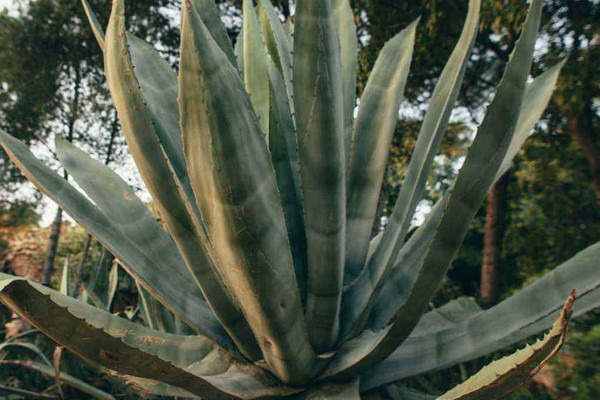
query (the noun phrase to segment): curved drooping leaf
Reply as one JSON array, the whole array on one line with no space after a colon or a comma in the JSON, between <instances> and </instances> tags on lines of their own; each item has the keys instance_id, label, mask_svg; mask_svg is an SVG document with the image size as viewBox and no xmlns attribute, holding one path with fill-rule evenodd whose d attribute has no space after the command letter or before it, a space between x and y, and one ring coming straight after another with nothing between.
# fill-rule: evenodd
<instances>
[{"instance_id":1,"label":"curved drooping leaf","mask_svg":"<svg viewBox=\"0 0 600 400\"><path fill-rule=\"evenodd\" d=\"M58 374L61 384L71 387L91 396L92 398L100 400L116 400L112 395L101 390L69 374L60 371ZM50 379L56 379L56 372L53 366L33 361L25 361L12 360L8 361L0 361L5 366L14 366L26 368L46 376ZM32 395L29 393L21 393L27 395Z\"/></svg>"},{"instance_id":2,"label":"curved drooping leaf","mask_svg":"<svg viewBox=\"0 0 600 400\"><path fill-rule=\"evenodd\" d=\"M208 240L205 235L203 227L179 181L173 174L174 168L165 157L166 152L161 145L151 113L145 103L143 94L133 67L125 27L124 0L116 0L113 5L111 16L106 35L105 64L107 79L128 146L149 191L157 206L159 212L196 282L217 318L244 354L249 358L256 359L260 357L260 352L252 333L239 308L229 292L216 269Z\"/></svg>"},{"instance_id":3,"label":"curved drooping leaf","mask_svg":"<svg viewBox=\"0 0 600 400\"><path fill-rule=\"evenodd\" d=\"M202 301L196 285L189 277L189 271L180 267L180 264L163 264L149 258L145 252L140 250L134 241L126 235L97 207L59 175L49 169L33 155L23 143L0 130L0 143L10 157L29 180L33 182L41 191L52 199L123 262L131 274L141 281L161 302L193 327L215 340L224 347L232 349L233 345L215 318L206 303ZM165 273L169 274L169 279L164 279Z\"/></svg>"},{"instance_id":4,"label":"curved drooping leaf","mask_svg":"<svg viewBox=\"0 0 600 400\"><path fill-rule=\"evenodd\" d=\"M272 61L270 62L269 77L270 81L269 146L285 217L294 265L297 284L302 300L306 299L307 267L307 251L305 227L301 196L301 186L299 172L297 149L293 118L285 91L285 85L283 77Z\"/></svg>"},{"instance_id":5,"label":"curved drooping leaf","mask_svg":"<svg viewBox=\"0 0 600 400\"><path fill-rule=\"evenodd\" d=\"M558 352L564 342L570 317L572 313L575 296L573 291L551 329L545 336L534 344L501 359L493 362L485 367L461 384L439 397L438 400L472 400L483 399L496 400L501 399L529 382L532 377Z\"/></svg>"},{"instance_id":6,"label":"curved drooping leaf","mask_svg":"<svg viewBox=\"0 0 600 400\"><path fill-rule=\"evenodd\" d=\"M533 0L520 37L511 56L495 97L491 103L457 178L449 191L448 202L427 252L423 263L404 301L396 311L387 327L376 333L369 330L344 344L338 354L339 361L331 363L327 374L351 376L375 365L391 354L410 334L426 310L430 300L444 277L451 261L460 246L472 219L493 183L505 157L515 132L527 83L541 17L542 0ZM375 305L375 297L366 304Z\"/></svg>"},{"instance_id":7,"label":"curved drooping leaf","mask_svg":"<svg viewBox=\"0 0 600 400\"><path fill-rule=\"evenodd\" d=\"M362 329L381 288L392 268L394 260L403 244L418 203L421 199L436 155L461 86L466 66L471 54L477 31L481 4L481 0L470 0L469 9L461 35L436 85L426 114L419 133L416 145L409 164L406 177L401 187L398 199L379 244L361 276L347 294L344 309L350 311L344 317L345 337L356 335ZM354 247L362 247L362 255L355 262L364 264L365 246L371 228L366 225L372 225L377 205L379 188L385 166L386 156L378 167L377 180L371 179L367 204L363 203L356 206L359 211L365 208L369 210L363 217L362 225L356 233L363 236L362 243L356 243ZM395 124L388 123L389 136L385 149L389 147Z\"/></svg>"},{"instance_id":8,"label":"curved drooping leaf","mask_svg":"<svg viewBox=\"0 0 600 400\"><path fill-rule=\"evenodd\" d=\"M318 352L327 352L337 340L339 329L339 316L343 279L345 227L345 164L344 110L339 39L333 13L331 0L297 0L296 5L293 62L293 77L294 99L307 240L308 268L307 298L305 310L311 343Z\"/></svg>"},{"instance_id":9,"label":"curved drooping leaf","mask_svg":"<svg viewBox=\"0 0 600 400\"><path fill-rule=\"evenodd\" d=\"M344 109L344 123L345 151L346 163L350 155L350 151L353 140L354 113L356 105L356 82L357 68L358 42L356 26L354 17L349 0L332 0L332 6L333 16L336 26L339 38L342 81Z\"/></svg>"},{"instance_id":10,"label":"curved drooping leaf","mask_svg":"<svg viewBox=\"0 0 600 400\"><path fill-rule=\"evenodd\" d=\"M6 398L10 400L17 399L21 399L25 396L32 398L43 398L55 400L53 396L28 390L15 387L14 386L0 385L0 393L4 393L8 394Z\"/></svg>"},{"instance_id":11,"label":"curved drooping leaf","mask_svg":"<svg viewBox=\"0 0 600 400\"><path fill-rule=\"evenodd\" d=\"M414 282L416 276L423 266L425 256L440 222L445 205L437 204L424 223L402 248L394 261L394 267L389 277L384 284L370 316L369 327L376 330L383 328L406 298ZM527 87L524 97L516 129L509 145L508 150L496 174L495 181L501 177L510 166L512 160L530 133L536 121L540 118L550 100L563 63L561 62L534 79ZM449 196L445 195L443 202L447 202Z\"/></svg>"},{"instance_id":12,"label":"curved drooping leaf","mask_svg":"<svg viewBox=\"0 0 600 400\"><path fill-rule=\"evenodd\" d=\"M307 334L300 297L296 283L285 220L270 154L247 93L236 69L226 61L224 54L209 37L205 25L191 3L187 3L183 9L180 72L180 89L181 123L185 152L192 184L220 272L239 304L256 337L266 361L279 378L286 382L302 383L307 380L315 359Z\"/></svg>"},{"instance_id":13,"label":"curved drooping leaf","mask_svg":"<svg viewBox=\"0 0 600 400\"><path fill-rule=\"evenodd\" d=\"M0 344L0 355L7 351L10 355L15 352L26 353L40 359L45 364L48 366L52 366L52 364L45 355L40 348L32 343L26 342L4 342ZM4 357L0 357L0 359L4 359Z\"/></svg>"},{"instance_id":14,"label":"curved drooping leaf","mask_svg":"<svg viewBox=\"0 0 600 400\"><path fill-rule=\"evenodd\" d=\"M243 0L243 16L244 22L242 28L243 45L244 79L246 89L250 96L253 108L259 120L260 126L268 141L269 133L269 83L268 72L269 68L265 46L261 34L261 28L257 13L252 0Z\"/></svg>"},{"instance_id":15,"label":"curved drooping leaf","mask_svg":"<svg viewBox=\"0 0 600 400\"><path fill-rule=\"evenodd\" d=\"M364 268L384 172L393 135L398 119L398 114L411 63L415 37L418 21L415 21L387 42L379 54L362 96L354 130L354 141L349 158L346 217L344 284L352 283Z\"/></svg>"},{"instance_id":16,"label":"curved drooping leaf","mask_svg":"<svg viewBox=\"0 0 600 400\"><path fill-rule=\"evenodd\" d=\"M465 320L444 329L417 336L412 335L391 355L381 363L363 374L361 380L362 391L407 377L446 368L456 364L468 361L513 344L547 329L551 326L563 306L565 300L574 288L578 294L574 304L574 317L578 316L600 305L600 271L597 267L597 261L600 256L600 243L589 247L549 273L494 307L476 314Z\"/></svg>"},{"instance_id":17,"label":"curved drooping leaf","mask_svg":"<svg viewBox=\"0 0 600 400\"><path fill-rule=\"evenodd\" d=\"M52 339L79 355L105 368L133 376L160 381L186 390L197 395L213 399L225 398L230 399L231 395L246 398L292 394L295 390L283 386L261 369L233 357L205 337L174 335L146 328L92 307L38 284L0 273L0 300Z\"/></svg>"}]
</instances>

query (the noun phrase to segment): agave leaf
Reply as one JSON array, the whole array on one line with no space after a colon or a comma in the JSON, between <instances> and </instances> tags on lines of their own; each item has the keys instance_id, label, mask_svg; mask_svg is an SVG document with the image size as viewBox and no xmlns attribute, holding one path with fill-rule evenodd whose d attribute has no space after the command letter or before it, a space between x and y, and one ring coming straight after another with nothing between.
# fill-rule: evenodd
<instances>
[{"instance_id":1,"label":"agave leaf","mask_svg":"<svg viewBox=\"0 0 600 400\"><path fill-rule=\"evenodd\" d=\"M61 384L71 387L89 395L93 398L100 400L116 400L113 396L68 374L63 372L59 372L58 376L60 380ZM13 360L2 362L7 366L12 365L26 368L35 371L44 375L51 379L56 379L56 372L53 366L33 361L21 361Z\"/></svg>"},{"instance_id":2,"label":"agave leaf","mask_svg":"<svg viewBox=\"0 0 600 400\"><path fill-rule=\"evenodd\" d=\"M210 309L201 298L197 287L189 278L188 269L179 268L177 264L164 264L150 258L126 235L98 208L60 176L49 169L33 155L23 143L0 130L0 142L9 156L29 180L70 214L75 220L92 234L127 266L129 272L143 283L166 306L198 330L217 341L224 347L232 349L233 345L213 315ZM168 266L169 279L164 279L165 270Z\"/></svg>"},{"instance_id":3,"label":"agave leaf","mask_svg":"<svg viewBox=\"0 0 600 400\"><path fill-rule=\"evenodd\" d=\"M205 25L193 6L188 3L182 10L182 28L180 74L180 90L181 122L185 152L192 184L220 272L237 300L256 337L266 361L276 374L285 382L300 383L307 380L315 358L309 342L296 283L284 216L270 154L251 104L250 99L235 68L227 63L223 53L209 38Z\"/></svg>"},{"instance_id":4,"label":"agave leaf","mask_svg":"<svg viewBox=\"0 0 600 400\"><path fill-rule=\"evenodd\" d=\"M376 236L371 239L369 243L369 250L367 254L367 257L366 262L368 263L375 251L381 241L383 234L383 232L379 232Z\"/></svg>"},{"instance_id":5,"label":"agave leaf","mask_svg":"<svg viewBox=\"0 0 600 400\"><path fill-rule=\"evenodd\" d=\"M110 284L109 281L110 269L114 259L106 249L102 248L100 256L96 262L90 279L88 283L83 283L86 295L85 303L89 299L93 305L100 309L109 310L108 303L109 288Z\"/></svg>"},{"instance_id":6,"label":"agave leaf","mask_svg":"<svg viewBox=\"0 0 600 400\"><path fill-rule=\"evenodd\" d=\"M226 287L216 269L203 228L194 211L194 207L183 192L178 180L173 176L172 167L165 158L150 113L144 103L144 98L132 65L125 28L124 4L123 0L116 0L113 5L110 21L106 36L105 67L110 90L117 109L127 143L144 181L156 204L167 227L196 282L217 318L246 357L254 359L260 357L260 352L252 333L239 308Z\"/></svg>"},{"instance_id":7,"label":"agave leaf","mask_svg":"<svg viewBox=\"0 0 600 400\"><path fill-rule=\"evenodd\" d=\"M52 363L48 359L39 347L31 343L25 342L4 342L0 344L0 354L4 352L8 352L13 353L16 351L28 353L33 355L43 361L46 365L51 367ZM4 359L4 357L0 357L0 359Z\"/></svg>"},{"instance_id":8,"label":"agave leaf","mask_svg":"<svg viewBox=\"0 0 600 400\"><path fill-rule=\"evenodd\" d=\"M104 51L105 43L105 35L104 30L102 26L98 20L95 13L89 4L87 0L81 0L89 23L95 37L102 51Z\"/></svg>"},{"instance_id":9,"label":"agave leaf","mask_svg":"<svg viewBox=\"0 0 600 400\"><path fill-rule=\"evenodd\" d=\"M506 154L496 175L495 181L498 181L506 172L510 168L512 161L519 151L525 141L530 135L534 127L538 122L551 99L560 72L567 59L564 59L534 79L528 86L523 99L524 106L520 113L515 133L510 143Z\"/></svg>"},{"instance_id":10,"label":"agave leaf","mask_svg":"<svg viewBox=\"0 0 600 400\"><path fill-rule=\"evenodd\" d=\"M177 102L178 92L178 83L176 74L167 61L149 44L131 34L127 33L127 43L131 57L131 64L136 78L140 86L140 92L149 115L152 121L154 130L159 140L161 146L172 170L179 181L194 211L199 212L194 207L194 198L187 172L179 124L179 110Z\"/></svg>"},{"instance_id":11,"label":"agave leaf","mask_svg":"<svg viewBox=\"0 0 600 400\"><path fill-rule=\"evenodd\" d=\"M56 140L56 147L57 153L64 167L93 200L97 205L120 231L135 242L139 251L163 264L161 268L163 273L165 266L180 267L176 270L181 276L180 280L189 280L190 274L183 268L181 257L174 246L171 240L145 206L135 195L132 189L115 173L107 166L92 159L88 155L71 144L64 140ZM217 315L231 332L234 339L244 352L245 343L254 343L251 332L238 309L231 309L232 303L218 303L227 293L221 294L225 290L217 279L213 278L209 266L195 265L200 276L206 277L199 284L204 291L209 291L210 300L217 302ZM184 295L201 296L197 289ZM254 353L245 351L257 357L258 347ZM156 279L165 280L162 274Z\"/></svg>"},{"instance_id":12,"label":"agave leaf","mask_svg":"<svg viewBox=\"0 0 600 400\"><path fill-rule=\"evenodd\" d=\"M368 328L375 331L385 328L394 314L405 300L414 284L416 277L422 268L427 251L430 247L450 196L446 195L436 203L431 211L427 216L423 224L409 239L400 251L395 261L395 266L384 283L369 317Z\"/></svg>"},{"instance_id":13,"label":"agave leaf","mask_svg":"<svg viewBox=\"0 0 600 400\"><path fill-rule=\"evenodd\" d=\"M349 304L345 303L344 309L350 311L348 316L344 316L345 330L346 337L356 335L363 326L383 284L392 267L392 262L403 244L416 208L421 198L436 155L461 86L464 73L477 33L481 0L470 0L469 11L459 40L440 77L434 91L418 137L417 143L409 164L406 178L402 185L394 210L381 240L364 272L346 296ZM365 225L371 225L375 214L379 187L385 165L385 156L384 163L380 165L376 175L377 181L370 179L371 183L368 205L369 214L361 217L365 219L360 229L365 236L370 229ZM390 124L386 129L390 130L388 142L389 147L394 124ZM361 256L355 262L364 262L364 250ZM366 243L363 238L362 249ZM364 207L357 207L358 211Z\"/></svg>"},{"instance_id":14,"label":"agave leaf","mask_svg":"<svg viewBox=\"0 0 600 400\"><path fill-rule=\"evenodd\" d=\"M221 22L220 12L216 3L214 0L186 0L187 2L191 2L201 17L208 31L219 47L229 60L233 66L237 65L235 54L226 28L222 21Z\"/></svg>"},{"instance_id":15,"label":"agave leaf","mask_svg":"<svg viewBox=\"0 0 600 400\"><path fill-rule=\"evenodd\" d=\"M192 399L200 399L200 398L183 389L169 385L159 381L136 377L128 375L113 374L112 375L125 382L128 387L147 398L151 396L159 396Z\"/></svg>"},{"instance_id":16,"label":"agave leaf","mask_svg":"<svg viewBox=\"0 0 600 400\"><path fill-rule=\"evenodd\" d=\"M440 222L445 205L439 203L432 211L425 222L409 240L400 251L394 262L394 268L383 286L370 317L369 326L375 330L383 328L406 298L414 282L416 276L423 266L425 256ZM540 118L550 99L559 73L563 64L562 61L534 79L527 87L515 132L502 163L495 176L495 180L499 179L510 166L512 160L530 133L536 121ZM443 202L447 203L449 195L445 195Z\"/></svg>"},{"instance_id":17,"label":"agave leaf","mask_svg":"<svg viewBox=\"0 0 600 400\"><path fill-rule=\"evenodd\" d=\"M0 300L55 341L81 356L108 369L121 373L164 382L208 398L224 398L224 393L245 398L293 393L294 389L286 388L259 368L233 357L206 337L173 335L149 329L97 309L38 284L0 273Z\"/></svg>"},{"instance_id":18,"label":"agave leaf","mask_svg":"<svg viewBox=\"0 0 600 400\"><path fill-rule=\"evenodd\" d=\"M126 33L126 40L130 52L132 69L135 70L135 76L139 84L139 90L143 98L144 105L153 123L153 129L159 140L171 167L190 202L194 211L198 214L187 174L179 126L179 111L177 103L178 87L176 74L170 66L151 45L136 36ZM105 34L98 22L95 14L87 1L82 0L86 14L102 50L105 51Z\"/></svg>"},{"instance_id":19,"label":"agave leaf","mask_svg":"<svg viewBox=\"0 0 600 400\"><path fill-rule=\"evenodd\" d=\"M325 383L298 395L294 398L298 400L360 400L359 389L359 383L358 379L351 380L353 381L342 383Z\"/></svg>"},{"instance_id":20,"label":"agave leaf","mask_svg":"<svg viewBox=\"0 0 600 400\"><path fill-rule=\"evenodd\" d=\"M114 261L111 268L109 275L109 287L107 299L107 310L110 310L117 290L119 277L119 266L118 262Z\"/></svg>"},{"instance_id":21,"label":"agave leaf","mask_svg":"<svg viewBox=\"0 0 600 400\"><path fill-rule=\"evenodd\" d=\"M293 41L294 23L292 18L288 18L283 24L283 27L286 33L288 38L288 42L290 43L290 47L293 48Z\"/></svg>"},{"instance_id":22,"label":"agave leaf","mask_svg":"<svg viewBox=\"0 0 600 400\"><path fill-rule=\"evenodd\" d=\"M423 263L405 300L394 314L390 324L384 329L376 333L368 330L355 339L346 343L338 354L338 358L345 361L330 363L330 370L338 369L337 375L353 375L378 363L392 353L408 336L426 310L428 303L440 284L455 253L459 247L472 219L493 183L499 169L506 155L518 122L523 95L525 91L541 16L542 0L533 0L521 36L516 45L496 94L480 127L479 132L450 191L445 209Z\"/></svg>"},{"instance_id":23,"label":"agave leaf","mask_svg":"<svg viewBox=\"0 0 600 400\"><path fill-rule=\"evenodd\" d=\"M261 26L252 0L243 0L243 15L244 23L242 28L243 44L244 78L246 90L250 95L253 107L258 118L263 133L265 134L268 142L269 132L269 92L268 63L267 56L261 33Z\"/></svg>"},{"instance_id":24,"label":"agave leaf","mask_svg":"<svg viewBox=\"0 0 600 400\"><path fill-rule=\"evenodd\" d=\"M237 64L238 70L241 76L244 77L244 64L243 51L244 47L243 42L243 36L242 34L238 34L236 38L236 41L234 50L237 62ZM243 31L243 22L242 24L242 28L241 28Z\"/></svg>"},{"instance_id":25,"label":"agave leaf","mask_svg":"<svg viewBox=\"0 0 600 400\"><path fill-rule=\"evenodd\" d=\"M61 279L60 283L59 290L63 295L68 296L70 295L71 283L70 271L69 258L67 254L61 273Z\"/></svg>"},{"instance_id":26,"label":"agave leaf","mask_svg":"<svg viewBox=\"0 0 600 400\"><path fill-rule=\"evenodd\" d=\"M402 283L404 288L407 284L412 284L415 274L421 266L423 259L416 263L413 257L417 254L424 254L426 249L429 244L441 217L441 213L444 207L439 201L422 226L418 228L417 232L400 251L394 262L394 271L392 277L384 286L371 315L371 326L378 330L383 327L400 303L390 303L390 299L395 299L400 301L404 298L398 295L399 290L391 287ZM512 161L538 121L550 100L559 73L565 61L563 60L533 80L527 87L514 136L511 140L509 147L501 166L496 175L495 182L508 170ZM380 306L389 309L387 316L378 317L382 312ZM398 273L407 273L411 276L398 276ZM372 243L370 251L375 247L378 243ZM425 231L427 231L426 236L430 239L424 240ZM412 258L407 261L407 256L412 254ZM443 202L447 201L447 195ZM409 268L401 271L405 267Z\"/></svg>"},{"instance_id":27,"label":"agave leaf","mask_svg":"<svg viewBox=\"0 0 600 400\"><path fill-rule=\"evenodd\" d=\"M178 333L173 315L155 299L136 281L136 285L138 290L140 309L148 327L167 333Z\"/></svg>"},{"instance_id":28,"label":"agave leaf","mask_svg":"<svg viewBox=\"0 0 600 400\"><path fill-rule=\"evenodd\" d=\"M270 60L269 78L270 82L269 147L283 207L295 270L297 285L300 292L301 299L305 300L307 276L307 261L306 236L301 196L301 191L294 123L285 91L284 77Z\"/></svg>"},{"instance_id":29,"label":"agave leaf","mask_svg":"<svg viewBox=\"0 0 600 400\"><path fill-rule=\"evenodd\" d=\"M413 337L429 334L437 331L441 331L476 315L482 310L473 298L463 296L451 301L439 308L433 310L425 314L418 323L411 335Z\"/></svg>"},{"instance_id":30,"label":"agave leaf","mask_svg":"<svg viewBox=\"0 0 600 400\"><path fill-rule=\"evenodd\" d=\"M291 43L289 36L281 22L277 13L270 0L259 0L258 2L263 37L266 47L271 58L279 72L282 75L285 89L288 98L288 102L292 116L294 115L292 75L292 62Z\"/></svg>"},{"instance_id":31,"label":"agave leaf","mask_svg":"<svg viewBox=\"0 0 600 400\"><path fill-rule=\"evenodd\" d=\"M164 331L158 328L156 323L154 320L154 315L151 303L152 299L150 295L137 280L135 281L138 292L138 304L142 315L145 322L148 327L152 329Z\"/></svg>"},{"instance_id":32,"label":"agave leaf","mask_svg":"<svg viewBox=\"0 0 600 400\"><path fill-rule=\"evenodd\" d=\"M328 351L336 342L339 330L339 315L343 278L345 223L345 161L344 108L341 71L340 48L331 0L314 1L310 0L299 0L296 4L293 62L293 82L297 132L308 249L308 276L306 314L310 338L313 345L318 352Z\"/></svg>"},{"instance_id":33,"label":"agave leaf","mask_svg":"<svg viewBox=\"0 0 600 400\"><path fill-rule=\"evenodd\" d=\"M469 400L486 399L493 400L500 399L526 384L559 350L564 342L570 317L572 312L575 294L573 291L558 318L553 325L551 330L541 339L533 345L529 346L499 360L495 361L483 368L477 373L461 384L439 397L438 400Z\"/></svg>"},{"instance_id":34,"label":"agave leaf","mask_svg":"<svg viewBox=\"0 0 600 400\"><path fill-rule=\"evenodd\" d=\"M356 85L358 42L355 20L350 4L350 0L332 0L332 4L333 16L337 30L340 44L341 72L342 76L343 97L344 107L344 130L346 163L350 155L350 151L353 139L354 111L356 104Z\"/></svg>"},{"instance_id":35,"label":"agave leaf","mask_svg":"<svg viewBox=\"0 0 600 400\"><path fill-rule=\"evenodd\" d=\"M362 389L366 390L407 377L446 368L456 364L471 360L518 342L549 328L562 308L565 300L574 287L578 294L575 304L574 318L600 305L600 272L597 267L597 261L600 256L600 242L584 250L546 275L494 307L476 314L471 317L452 326L423 335L413 334L389 357L380 364L363 374L361 381Z\"/></svg>"},{"instance_id":36,"label":"agave leaf","mask_svg":"<svg viewBox=\"0 0 600 400\"><path fill-rule=\"evenodd\" d=\"M344 274L344 283L348 284L354 281L363 269L367 256L371 234L383 177L394 130L398 120L398 111L402 100L412 58L416 30L418 21L415 21L388 41L380 52L361 99L355 127L354 140L349 161L346 218L347 222L346 235L346 256Z\"/></svg>"}]
</instances>

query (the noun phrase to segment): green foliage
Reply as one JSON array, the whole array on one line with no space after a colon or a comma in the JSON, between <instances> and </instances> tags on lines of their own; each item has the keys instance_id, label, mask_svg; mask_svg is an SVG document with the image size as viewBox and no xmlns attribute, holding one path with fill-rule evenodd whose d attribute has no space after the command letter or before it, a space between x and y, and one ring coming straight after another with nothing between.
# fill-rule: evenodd
<instances>
[{"instance_id":1,"label":"green foliage","mask_svg":"<svg viewBox=\"0 0 600 400\"><path fill-rule=\"evenodd\" d=\"M569 136L562 134L554 134L542 131L531 142L525 149L520 157L514 180L509 188L511 197L509 220L504 243L504 255L506 265L515 265L509 271L517 275L517 282L526 280L531 276L544 271L550 266L573 255L581 246L585 246L595 241L600 235L600 225L596 222L600 216L600 209L591 186L587 185L586 162ZM514 282L515 277L507 276L505 282Z\"/></svg>"},{"instance_id":2,"label":"green foliage","mask_svg":"<svg viewBox=\"0 0 600 400\"><path fill-rule=\"evenodd\" d=\"M469 361L552 328L545 340L490 368L466 382L469 394L451 398L477 398L508 393L521 385L561 347L574 298L561 313L562 305L575 286L579 292L574 311L578 315L600 304L600 273L595 267L600 245L592 245L558 268L492 309L483 311L463 298L431 312L427 311L490 187L504 174L550 99L562 62L528 82L542 10L542 0L534 0L498 88L458 174L433 188L444 191L423 223L406 241L415 211L424 194L467 68L479 22L481 1L471 0L464 28L432 92L430 105L417 135L403 132L402 140L417 139L388 225L378 238L370 241L384 171L413 51L417 23L411 24L385 45L366 84L354 124L355 47L349 2L328 0L296 2L292 42L266 3L244 2L245 22L237 62L212 0L188 0L182 6L181 49L178 78L153 47L127 31L125 1L116 0L104 35L88 4L87 13L102 51L108 84L129 148L154 202L166 232L122 178L66 141L55 142L60 162L87 196L49 169L18 140L0 130L0 143L22 172L105 245L135 280L142 313L124 310L121 316L110 313L119 269L114 266L109 277L94 274L94 285L88 285L80 300L69 297L67 268L62 293L23 279L0 274L0 300L66 348L151 393L170 393L173 386L198 396L220 398L241 397L358 398L360 392ZM459 123L448 129L461 141L466 138ZM183 330L177 321L184 321L191 329Z\"/></svg>"},{"instance_id":3,"label":"green foliage","mask_svg":"<svg viewBox=\"0 0 600 400\"><path fill-rule=\"evenodd\" d=\"M35 204L23 201L17 201L10 204L0 202L0 228L7 227L17 227L27 225L33 225L39 223L40 217L35 208Z\"/></svg>"}]
</instances>

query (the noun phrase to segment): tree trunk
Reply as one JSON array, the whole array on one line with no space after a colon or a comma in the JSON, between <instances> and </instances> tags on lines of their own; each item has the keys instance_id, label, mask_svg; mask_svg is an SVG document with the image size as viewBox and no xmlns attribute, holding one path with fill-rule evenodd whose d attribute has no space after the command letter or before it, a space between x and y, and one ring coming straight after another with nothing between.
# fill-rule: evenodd
<instances>
[{"instance_id":1,"label":"tree trunk","mask_svg":"<svg viewBox=\"0 0 600 400\"><path fill-rule=\"evenodd\" d=\"M73 296L76 297L79 292L79 287L83 279L83 267L88 258L90 249L92 242L92 235L88 234L85 242L81 258L79 262L76 270L75 281L73 282L72 289Z\"/></svg>"},{"instance_id":2,"label":"tree trunk","mask_svg":"<svg viewBox=\"0 0 600 400\"><path fill-rule=\"evenodd\" d=\"M56 256L60 234L62 222L62 209L59 207L57 210L54 220L52 224L52 228L49 240L48 248L43 268L43 285L49 285L50 283L51 277L54 270L54 264Z\"/></svg>"},{"instance_id":3,"label":"tree trunk","mask_svg":"<svg viewBox=\"0 0 600 400\"><path fill-rule=\"evenodd\" d=\"M499 277L504 225L504 217L506 205L506 196L509 174L507 173L494 185L488 194L487 201L486 219L484 231L483 257L482 264L481 275L480 298L484 304L491 305L498 301L499 293Z\"/></svg>"},{"instance_id":4,"label":"tree trunk","mask_svg":"<svg viewBox=\"0 0 600 400\"><path fill-rule=\"evenodd\" d=\"M576 115L569 119L569 129L574 139L582 149L589 164L591 174L592 186L594 189L598 203L600 203L600 149L596 140L594 126L593 122L594 118L594 112L591 108L589 101L582 110Z\"/></svg>"},{"instance_id":5,"label":"tree trunk","mask_svg":"<svg viewBox=\"0 0 600 400\"><path fill-rule=\"evenodd\" d=\"M48 248L43 269L43 285L49 285L54 271L54 265L60 236L62 221L62 211L59 207L52 225L52 231L49 240ZM79 107L79 102L81 79L81 74L79 68L75 68L74 91L73 100L71 106L69 119L68 123L67 138L69 142L73 141L75 125L78 117ZM68 180L68 175L65 170L63 179Z\"/></svg>"}]
</instances>

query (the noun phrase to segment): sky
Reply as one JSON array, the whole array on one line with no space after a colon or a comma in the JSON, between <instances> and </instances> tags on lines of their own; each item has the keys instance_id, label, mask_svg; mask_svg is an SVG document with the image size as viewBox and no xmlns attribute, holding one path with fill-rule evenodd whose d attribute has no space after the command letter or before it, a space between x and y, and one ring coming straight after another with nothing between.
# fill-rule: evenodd
<instances>
[{"instance_id":1,"label":"sky","mask_svg":"<svg viewBox=\"0 0 600 400\"><path fill-rule=\"evenodd\" d=\"M13 7L16 2L15 0L0 0L0 9L8 8L10 10L12 6Z\"/></svg>"}]
</instances>

